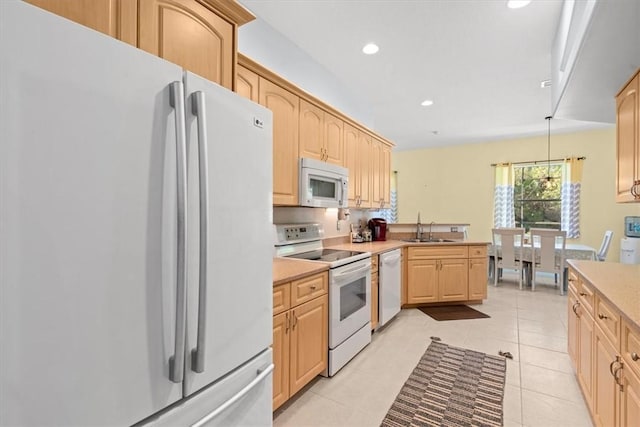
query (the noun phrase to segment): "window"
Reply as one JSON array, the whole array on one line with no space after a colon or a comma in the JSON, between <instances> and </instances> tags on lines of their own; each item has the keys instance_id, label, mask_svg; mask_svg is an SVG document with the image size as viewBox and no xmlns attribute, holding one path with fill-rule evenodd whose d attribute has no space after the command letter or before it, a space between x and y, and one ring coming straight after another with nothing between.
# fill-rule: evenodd
<instances>
[{"instance_id":1,"label":"window","mask_svg":"<svg viewBox=\"0 0 640 427\"><path fill-rule=\"evenodd\" d=\"M558 163L551 163L550 168L546 165L514 165L514 206L516 227L524 227L528 233L530 228L544 228L561 229L561 210L562 165ZM546 179L549 174L551 181Z\"/></svg>"}]
</instances>

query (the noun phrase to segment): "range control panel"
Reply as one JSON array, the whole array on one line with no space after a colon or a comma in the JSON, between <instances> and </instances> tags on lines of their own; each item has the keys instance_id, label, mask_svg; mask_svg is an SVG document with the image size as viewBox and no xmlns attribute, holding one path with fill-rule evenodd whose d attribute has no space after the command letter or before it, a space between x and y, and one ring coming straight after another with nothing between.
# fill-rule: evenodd
<instances>
[{"instance_id":1,"label":"range control panel","mask_svg":"<svg viewBox=\"0 0 640 427\"><path fill-rule=\"evenodd\" d=\"M323 237L324 233L323 229L321 225L312 223L313 224L280 224L276 225L277 239L277 243L280 245L321 239Z\"/></svg>"}]
</instances>

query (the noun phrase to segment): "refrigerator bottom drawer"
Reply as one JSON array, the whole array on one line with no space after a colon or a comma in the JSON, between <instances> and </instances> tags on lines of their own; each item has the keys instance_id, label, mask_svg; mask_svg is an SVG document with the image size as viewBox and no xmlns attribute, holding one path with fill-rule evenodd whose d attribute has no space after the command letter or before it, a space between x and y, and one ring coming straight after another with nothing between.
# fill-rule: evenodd
<instances>
[{"instance_id":1,"label":"refrigerator bottom drawer","mask_svg":"<svg viewBox=\"0 0 640 427\"><path fill-rule=\"evenodd\" d=\"M140 426L220 426L272 426L272 388L273 378L272 352L270 348L265 351L218 382L200 391L193 396L180 402L165 412L144 422Z\"/></svg>"}]
</instances>

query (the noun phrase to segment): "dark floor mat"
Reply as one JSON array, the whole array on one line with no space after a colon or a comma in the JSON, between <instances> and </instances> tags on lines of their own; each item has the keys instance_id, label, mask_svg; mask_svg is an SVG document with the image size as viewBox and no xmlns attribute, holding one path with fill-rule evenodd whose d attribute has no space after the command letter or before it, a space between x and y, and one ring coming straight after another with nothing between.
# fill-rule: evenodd
<instances>
[{"instance_id":1,"label":"dark floor mat","mask_svg":"<svg viewBox=\"0 0 640 427\"><path fill-rule=\"evenodd\" d=\"M468 319L487 318L491 317L466 305L448 305L444 306L438 306L419 307L417 308L434 319L440 321Z\"/></svg>"}]
</instances>

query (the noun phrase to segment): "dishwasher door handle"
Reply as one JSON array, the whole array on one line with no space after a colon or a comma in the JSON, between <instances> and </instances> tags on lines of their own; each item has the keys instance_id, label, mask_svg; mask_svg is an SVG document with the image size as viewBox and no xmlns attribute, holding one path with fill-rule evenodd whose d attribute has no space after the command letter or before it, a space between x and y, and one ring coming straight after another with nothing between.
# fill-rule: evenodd
<instances>
[{"instance_id":1,"label":"dishwasher door handle","mask_svg":"<svg viewBox=\"0 0 640 427\"><path fill-rule=\"evenodd\" d=\"M400 254L395 256L389 257L388 258L384 258L382 262L386 265L394 265L398 263L401 258Z\"/></svg>"}]
</instances>

